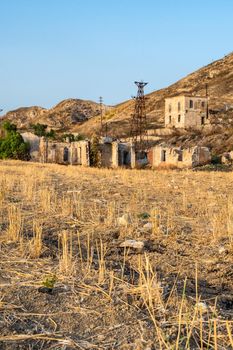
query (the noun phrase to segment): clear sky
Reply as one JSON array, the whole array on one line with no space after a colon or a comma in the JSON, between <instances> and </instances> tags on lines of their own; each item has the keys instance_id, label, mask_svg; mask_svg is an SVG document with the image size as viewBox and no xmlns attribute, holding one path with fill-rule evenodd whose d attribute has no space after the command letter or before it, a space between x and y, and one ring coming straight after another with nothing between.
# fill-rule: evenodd
<instances>
[{"instance_id":1,"label":"clear sky","mask_svg":"<svg viewBox=\"0 0 233 350\"><path fill-rule=\"evenodd\" d=\"M145 92L150 92L166 86L199 68L233 51L233 0L227 0L88 0L0 0L0 108L4 108L4 112L22 106L38 105L49 108L65 98L79 98L97 101L99 96L103 96L105 104L115 104L130 98L136 91L134 80L144 80L150 82Z\"/></svg>"}]
</instances>

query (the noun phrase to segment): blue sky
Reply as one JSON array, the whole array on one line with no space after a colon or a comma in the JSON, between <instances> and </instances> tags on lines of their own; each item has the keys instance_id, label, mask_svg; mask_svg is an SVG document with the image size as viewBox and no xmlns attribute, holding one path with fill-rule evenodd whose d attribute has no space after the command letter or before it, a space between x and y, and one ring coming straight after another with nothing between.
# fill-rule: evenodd
<instances>
[{"instance_id":1,"label":"blue sky","mask_svg":"<svg viewBox=\"0 0 233 350\"><path fill-rule=\"evenodd\" d=\"M115 104L130 98L136 91L134 80L144 80L150 82L145 92L150 92L167 86L191 72L233 51L232 41L233 33L233 0L198 0L194 1L174 0L84 0L0 0L0 107L6 111L22 106L38 105L49 108L65 98L83 98L97 101L99 96L103 96L105 104Z\"/></svg>"}]
</instances>

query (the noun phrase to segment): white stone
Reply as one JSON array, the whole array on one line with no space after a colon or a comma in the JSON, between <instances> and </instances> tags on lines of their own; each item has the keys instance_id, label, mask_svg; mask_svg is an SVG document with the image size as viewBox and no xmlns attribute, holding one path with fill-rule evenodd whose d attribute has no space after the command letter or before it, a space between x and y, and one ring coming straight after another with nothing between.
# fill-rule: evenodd
<instances>
[{"instance_id":1,"label":"white stone","mask_svg":"<svg viewBox=\"0 0 233 350\"><path fill-rule=\"evenodd\" d=\"M118 218L117 219L117 224L120 226L128 226L131 222L130 215L127 213L122 216Z\"/></svg>"},{"instance_id":2,"label":"white stone","mask_svg":"<svg viewBox=\"0 0 233 350\"><path fill-rule=\"evenodd\" d=\"M136 249L141 250L144 248L144 242L142 241L131 240L127 240L120 244L120 247L125 248L123 247L128 248L132 248Z\"/></svg>"},{"instance_id":3,"label":"white stone","mask_svg":"<svg viewBox=\"0 0 233 350\"><path fill-rule=\"evenodd\" d=\"M144 228L148 229L152 229L153 226L151 222L146 223L143 227Z\"/></svg>"},{"instance_id":4,"label":"white stone","mask_svg":"<svg viewBox=\"0 0 233 350\"><path fill-rule=\"evenodd\" d=\"M225 253L226 250L225 249L222 245L220 248L219 246L219 254L221 254Z\"/></svg>"},{"instance_id":5,"label":"white stone","mask_svg":"<svg viewBox=\"0 0 233 350\"><path fill-rule=\"evenodd\" d=\"M206 303L204 302L199 302L197 303L196 304L196 308L203 313L206 313L208 311L208 307Z\"/></svg>"}]
</instances>

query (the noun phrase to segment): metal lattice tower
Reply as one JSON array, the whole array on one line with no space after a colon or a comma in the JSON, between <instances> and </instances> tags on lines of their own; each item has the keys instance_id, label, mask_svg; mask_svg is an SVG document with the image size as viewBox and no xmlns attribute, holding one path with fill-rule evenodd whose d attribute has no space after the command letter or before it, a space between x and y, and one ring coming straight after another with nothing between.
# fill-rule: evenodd
<instances>
[{"instance_id":1,"label":"metal lattice tower","mask_svg":"<svg viewBox=\"0 0 233 350\"><path fill-rule=\"evenodd\" d=\"M138 90L137 95L138 96L134 97L135 101L135 106L131 121L131 137L137 151L144 151L147 145L147 137L146 133L147 129L146 110L146 102L145 104L146 99L144 95L144 88L148 83L142 82L144 81L139 82L135 81L136 86L137 84Z\"/></svg>"}]
</instances>

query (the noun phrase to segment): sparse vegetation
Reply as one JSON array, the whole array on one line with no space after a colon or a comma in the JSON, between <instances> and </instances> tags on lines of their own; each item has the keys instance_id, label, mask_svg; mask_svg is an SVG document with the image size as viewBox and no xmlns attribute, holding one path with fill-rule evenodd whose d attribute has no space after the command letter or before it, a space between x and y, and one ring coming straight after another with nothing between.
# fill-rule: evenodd
<instances>
[{"instance_id":1,"label":"sparse vegetation","mask_svg":"<svg viewBox=\"0 0 233 350\"><path fill-rule=\"evenodd\" d=\"M85 140L85 136L81 134L77 135L75 135L71 133L66 133L62 135L61 140L64 141L69 140L69 142L72 142Z\"/></svg>"},{"instance_id":2,"label":"sparse vegetation","mask_svg":"<svg viewBox=\"0 0 233 350\"><path fill-rule=\"evenodd\" d=\"M42 281L42 285L47 288L52 290L55 286L55 284L57 280L57 279L56 275L48 275L50 276L45 276L44 280Z\"/></svg>"},{"instance_id":3,"label":"sparse vegetation","mask_svg":"<svg viewBox=\"0 0 233 350\"><path fill-rule=\"evenodd\" d=\"M91 166L98 167L100 167L101 164L100 163L101 159L99 151L99 144L100 142L99 137L98 135L94 135L91 140L90 147L90 162Z\"/></svg>"},{"instance_id":4,"label":"sparse vegetation","mask_svg":"<svg viewBox=\"0 0 233 350\"><path fill-rule=\"evenodd\" d=\"M47 131L48 126L44 124L37 123L35 124L30 124L30 126L33 130L34 134L40 137L44 136L45 137L52 139L56 139L56 134L54 130L52 129L49 131Z\"/></svg>"},{"instance_id":5,"label":"sparse vegetation","mask_svg":"<svg viewBox=\"0 0 233 350\"><path fill-rule=\"evenodd\" d=\"M221 156L214 154L213 154L211 159L211 163L214 164L221 164Z\"/></svg>"},{"instance_id":6,"label":"sparse vegetation","mask_svg":"<svg viewBox=\"0 0 233 350\"><path fill-rule=\"evenodd\" d=\"M226 187L232 180L232 173L180 171L113 170L75 167L66 167L50 164L34 164L3 160L0 164L0 313L0 348L4 350L13 349L101 349L172 349L183 350L200 349L229 350L233 347L232 335L233 325L231 320L233 307L232 288L233 217L232 190L230 186ZM140 250L122 245L127 240L131 243L140 243Z\"/></svg>"}]
</instances>

